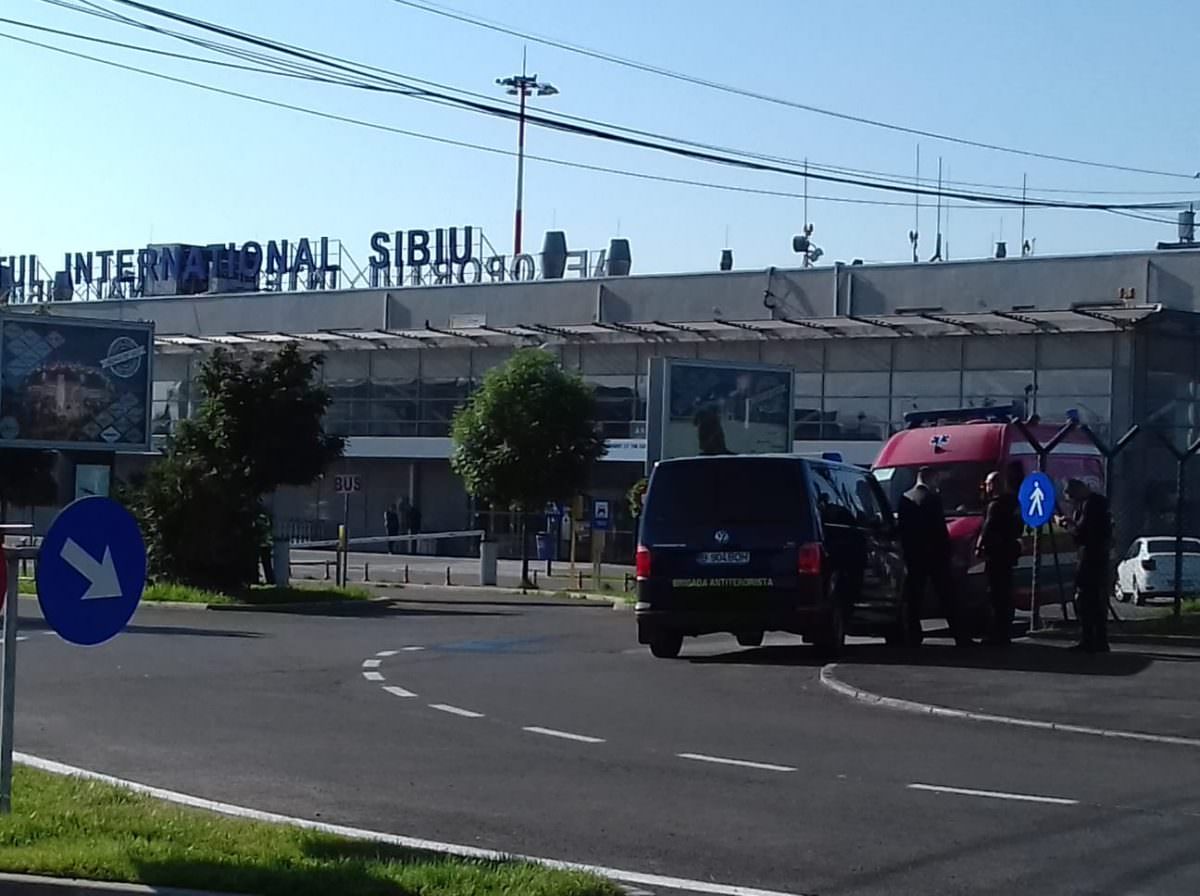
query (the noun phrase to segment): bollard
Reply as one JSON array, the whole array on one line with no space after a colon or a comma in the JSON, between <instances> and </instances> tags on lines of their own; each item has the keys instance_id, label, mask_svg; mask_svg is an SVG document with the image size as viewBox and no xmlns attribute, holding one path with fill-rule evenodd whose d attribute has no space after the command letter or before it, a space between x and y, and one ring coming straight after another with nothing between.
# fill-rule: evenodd
<instances>
[{"instance_id":1,"label":"bollard","mask_svg":"<svg viewBox=\"0 0 1200 896\"><path fill-rule=\"evenodd\" d=\"M480 586L494 586L498 584L498 565L497 561L498 545L495 541L480 541Z\"/></svg>"},{"instance_id":2,"label":"bollard","mask_svg":"<svg viewBox=\"0 0 1200 896\"><path fill-rule=\"evenodd\" d=\"M369 582L369 563L364 563L364 582Z\"/></svg>"},{"instance_id":3,"label":"bollard","mask_svg":"<svg viewBox=\"0 0 1200 896\"><path fill-rule=\"evenodd\" d=\"M331 561L324 561L324 578L327 582L330 578L330 569Z\"/></svg>"},{"instance_id":4,"label":"bollard","mask_svg":"<svg viewBox=\"0 0 1200 896\"><path fill-rule=\"evenodd\" d=\"M409 566L406 564L404 567L404 576L403 580L405 584L409 584L410 580L409 570Z\"/></svg>"},{"instance_id":5,"label":"bollard","mask_svg":"<svg viewBox=\"0 0 1200 896\"><path fill-rule=\"evenodd\" d=\"M582 570L577 572L577 586L578 590L583 591L583 574Z\"/></svg>"},{"instance_id":6,"label":"bollard","mask_svg":"<svg viewBox=\"0 0 1200 896\"><path fill-rule=\"evenodd\" d=\"M445 576L445 583L448 587L452 584L451 579L451 567L447 565Z\"/></svg>"}]
</instances>

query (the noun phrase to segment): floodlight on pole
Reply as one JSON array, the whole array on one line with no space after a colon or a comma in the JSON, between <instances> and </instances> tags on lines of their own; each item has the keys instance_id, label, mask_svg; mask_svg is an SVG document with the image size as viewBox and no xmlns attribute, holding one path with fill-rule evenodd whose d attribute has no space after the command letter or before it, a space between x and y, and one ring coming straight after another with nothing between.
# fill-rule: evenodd
<instances>
[{"instance_id":1,"label":"floodlight on pole","mask_svg":"<svg viewBox=\"0 0 1200 896\"><path fill-rule=\"evenodd\" d=\"M522 218L523 202L526 101L529 96L549 97L559 94L558 89L549 83L539 81L536 74L526 74L525 56L523 52L522 74L496 79L496 84L505 88L506 94L520 97L519 112L518 155L516 202L514 222L514 256L522 253Z\"/></svg>"}]
</instances>

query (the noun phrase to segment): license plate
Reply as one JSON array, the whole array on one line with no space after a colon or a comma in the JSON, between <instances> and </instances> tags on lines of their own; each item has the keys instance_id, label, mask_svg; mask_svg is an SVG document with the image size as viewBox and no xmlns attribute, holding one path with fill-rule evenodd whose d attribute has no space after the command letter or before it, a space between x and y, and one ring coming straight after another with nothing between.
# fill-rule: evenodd
<instances>
[{"instance_id":1,"label":"license plate","mask_svg":"<svg viewBox=\"0 0 1200 896\"><path fill-rule=\"evenodd\" d=\"M744 565L749 563L750 557L749 551L719 551L717 552L701 552L698 556L698 562L703 565Z\"/></svg>"}]
</instances>

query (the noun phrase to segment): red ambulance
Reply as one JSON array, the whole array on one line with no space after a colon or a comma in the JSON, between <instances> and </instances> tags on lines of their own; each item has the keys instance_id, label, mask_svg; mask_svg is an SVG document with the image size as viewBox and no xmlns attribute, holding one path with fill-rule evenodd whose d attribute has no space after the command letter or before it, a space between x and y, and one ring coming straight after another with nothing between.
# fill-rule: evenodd
<instances>
[{"instance_id":1,"label":"red ambulance","mask_svg":"<svg viewBox=\"0 0 1200 896\"><path fill-rule=\"evenodd\" d=\"M952 544L955 585L973 611L983 615L986 599L982 562L974 554L985 502L982 482L991 471L1005 472L1012 461L1019 462L1026 474L1037 469L1037 453L1013 421L1017 418L1018 406L913 412L905 416L907 428L889 438L871 468L895 508L902 494L914 485L917 469L928 466L937 471ZM1104 458L1083 432L1073 432L1048 455L1046 471L1056 485L1060 513L1069 511L1063 494L1067 479L1078 478L1101 492L1104 487ZM1042 530L1042 564L1039 573L1039 606L1071 599L1074 574L1074 546L1066 532ZM1015 579L1015 602L1018 609L1029 610L1033 560L1033 535L1027 531ZM1061 429L1061 424L1029 423L1027 427L1038 441L1045 444ZM937 608L929 607L925 615L938 616Z\"/></svg>"}]
</instances>

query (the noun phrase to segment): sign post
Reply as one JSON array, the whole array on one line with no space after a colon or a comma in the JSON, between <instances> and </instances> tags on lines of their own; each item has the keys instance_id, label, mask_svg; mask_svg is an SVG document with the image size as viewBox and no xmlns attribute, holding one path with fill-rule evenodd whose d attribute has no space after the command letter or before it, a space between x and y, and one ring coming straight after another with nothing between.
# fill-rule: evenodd
<instances>
[{"instance_id":1,"label":"sign post","mask_svg":"<svg viewBox=\"0 0 1200 896\"><path fill-rule=\"evenodd\" d=\"M611 526L611 503L606 500L594 500L591 525L592 531L592 542L593 588L600 589L602 573L602 561L606 539L606 534Z\"/></svg>"},{"instance_id":2,"label":"sign post","mask_svg":"<svg viewBox=\"0 0 1200 896\"><path fill-rule=\"evenodd\" d=\"M40 547L0 548L0 565L5 583L3 598L3 660L0 676L0 814L11 813L15 695L16 653L19 612L19 561L37 558L36 579L39 605L46 623L67 642L88 646L103 643L123 630L139 604L146 581L147 563L145 545L136 521L124 507L106 497L92 496L76 500L57 514Z\"/></svg>"},{"instance_id":3,"label":"sign post","mask_svg":"<svg viewBox=\"0 0 1200 896\"><path fill-rule=\"evenodd\" d=\"M4 548L0 545L0 567L5 585L3 605L3 662L0 683L0 710L2 714L0 718L0 814L8 815L11 811L15 694L16 641L18 624L19 558L15 555L10 563ZM33 549L26 549L31 555Z\"/></svg>"},{"instance_id":4,"label":"sign post","mask_svg":"<svg viewBox=\"0 0 1200 896\"><path fill-rule=\"evenodd\" d=\"M342 523L339 528L338 573L336 584L342 587L346 586L348 582L348 551L350 496L361 492L362 488L361 478L358 473L334 474L334 492L343 496L343 514Z\"/></svg>"},{"instance_id":5,"label":"sign post","mask_svg":"<svg viewBox=\"0 0 1200 896\"><path fill-rule=\"evenodd\" d=\"M1039 537L1041 528L1052 520L1056 505L1056 494L1053 482L1045 473L1040 471L1029 474L1023 481L1018 492L1018 501L1023 522L1034 530L1035 544ZM1040 616L1038 599L1040 554L1035 545L1035 554L1031 580L1031 597L1030 601L1031 621L1030 626L1031 630L1037 630L1040 622Z\"/></svg>"}]
</instances>

